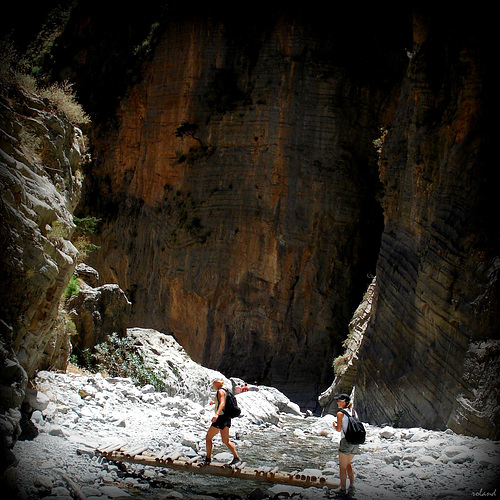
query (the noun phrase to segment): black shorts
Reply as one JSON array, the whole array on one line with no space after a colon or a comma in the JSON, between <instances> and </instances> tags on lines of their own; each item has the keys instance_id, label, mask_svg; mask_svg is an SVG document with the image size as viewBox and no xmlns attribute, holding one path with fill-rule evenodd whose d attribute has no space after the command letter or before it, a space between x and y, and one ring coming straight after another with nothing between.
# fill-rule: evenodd
<instances>
[{"instance_id":1,"label":"black shorts","mask_svg":"<svg viewBox=\"0 0 500 500\"><path fill-rule=\"evenodd\" d=\"M230 427L231 425L231 419L226 417L223 415L219 415L217 419L213 424L212 422L212 426L221 430L225 428L226 427Z\"/></svg>"}]
</instances>

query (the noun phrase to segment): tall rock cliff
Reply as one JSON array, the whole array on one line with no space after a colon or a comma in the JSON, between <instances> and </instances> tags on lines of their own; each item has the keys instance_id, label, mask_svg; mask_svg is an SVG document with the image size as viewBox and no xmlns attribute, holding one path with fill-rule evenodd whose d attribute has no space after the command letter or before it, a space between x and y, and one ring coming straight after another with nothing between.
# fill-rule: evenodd
<instances>
[{"instance_id":1,"label":"tall rock cliff","mask_svg":"<svg viewBox=\"0 0 500 500\"><path fill-rule=\"evenodd\" d=\"M450 427L454 430L499 439L500 421L498 384L500 316L500 266L495 172L493 148L494 115L492 57L486 22L464 14L461 18L415 15L414 20L414 43L409 66L403 83L397 113L383 145L380 172L385 191L383 202L385 226L377 269L377 283L372 316L361 347L357 381L358 404L364 418L380 423L394 420L396 414L402 426L419 425L436 429Z\"/></svg>"},{"instance_id":2,"label":"tall rock cliff","mask_svg":"<svg viewBox=\"0 0 500 500\"><path fill-rule=\"evenodd\" d=\"M358 408L366 420L382 422L398 417L403 425L448 426L463 432L498 435L498 412L495 397L488 396L498 361L498 237L491 166L493 129L492 50L484 17L454 12L409 15L406 9L369 12L334 6L322 11L254 5L244 15L194 2L186 9L173 2L155 19L159 3L150 1L139 12L124 7L115 17L94 2L83 2L55 46L58 75L72 75L99 124L93 139L95 163L88 172L81 212L104 219L97 241L103 248L90 261L106 282L117 282L132 300L133 324L172 333L195 360L232 375L272 383L303 404L315 399L333 379L331 361L341 353L349 321L369 283L368 273L377 277L370 321L360 350L356 376ZM379 138L380 161L372 143ZM148 54L146 62L133 57Z\"/></svg>"},{"instance_id":3,"label":"tall rock cliff","mask_svg":"<svg viewBox=\"0 0 500 500\"><path fill-rule=\"evenodd\" d=\"M165 21L152 58L142 67L142 79L126 93L116 114L116 129L94 138L96 164L87 174L88 182L82 208L103 219L97 244L102 247L88 262L98 270L104 282L118 282L132 300L132 324L172 333L195 360L234 376L273 384L304 405L316 405L317 396L333 378L332 359L339 354L350 317L359 302L375 268L383 222L378 196L377 152L372 142L380 136L379 127L392 116L403 67L408 63L403 44L397 37L389 60L378 59L389 44L381 26L348 22L339 14L327 20L272 11L268 15L250 14L250 20L219 12L183 15ZM180 133L183 123L195 133L191 136Z\"/></svg>"},{"instance_id":4,"label":"tall rock cliff","mask_svg":"<svg viewBox=\"0 0 500 500\"><path fill-rule=\"evenodd\" d=\"M82 132L57 113L51 105L30 92L17 90L1 79L0 84L0 186L1 190L0 213L0 297L0 429L0 480L5 468L13 459L10 450L20 433L21 407L28 381L39 369L63 366L69 356L70 346L67 331L58 337L52 328L56 320L61 297L74 269L77 250L69 240L74 227L72 213L80 196L81 180L77 172L84 149Z\"/></svg>"}]
</instances>

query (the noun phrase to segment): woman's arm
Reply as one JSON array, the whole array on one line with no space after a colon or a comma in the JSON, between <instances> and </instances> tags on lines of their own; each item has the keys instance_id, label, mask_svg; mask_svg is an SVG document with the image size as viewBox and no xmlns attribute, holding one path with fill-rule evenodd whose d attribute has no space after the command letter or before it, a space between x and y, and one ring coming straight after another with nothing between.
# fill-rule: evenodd
<instances>
[{"instance_id":1,"label":"woman's arm","mask_svg":"<svg viewBox=\"0 0 500 500\"><path fill-rule=\"evenodd\" d=\"M337 420L334 420L333 425L336 431L340 432L342 427L342 420L344 415L342 412L338 412L337 415Z\"/></svg>"},{"instance_id":2,"label":"woman's arm","mask_svg":"<svg viewBox=\"0 0 500 500\"><path fill-rule=\"evenodd\" d=\"M219 388L218 395L219 404L216 412L216 416L220 416L222 414L225 407L226 401L226 394L224 390L220 389Z\"/></svg>"}]
</instances>

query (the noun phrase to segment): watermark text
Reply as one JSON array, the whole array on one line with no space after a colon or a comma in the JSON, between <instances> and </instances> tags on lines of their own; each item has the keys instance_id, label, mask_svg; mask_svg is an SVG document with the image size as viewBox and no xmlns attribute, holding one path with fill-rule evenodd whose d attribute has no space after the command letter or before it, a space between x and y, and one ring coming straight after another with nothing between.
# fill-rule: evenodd
<instances>
[{"instance_id":1,"label":"watermark text","mask_svg":"<svg viewBox=\"0 0 500 500\"><path fill-rule=\"evenodd\" d=\"M478 491L472 492L472 496L475 497L496 497L496 489L492 491L485 491L482 488Z\"/></svg>"}]
</instances>

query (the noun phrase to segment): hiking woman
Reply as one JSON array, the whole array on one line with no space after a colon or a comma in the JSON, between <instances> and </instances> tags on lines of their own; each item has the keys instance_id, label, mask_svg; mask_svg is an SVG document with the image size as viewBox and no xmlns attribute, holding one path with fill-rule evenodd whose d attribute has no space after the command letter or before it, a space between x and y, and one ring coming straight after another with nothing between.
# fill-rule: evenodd
<instances>
[{"instance_id":1,"label":"hiking woman","mask_svg":"<svg viewBox=\"0 0 500 500\"><path fill-rule=\"evenodd\" d=\"M346 480L348 475L350 483L348 493L354 495L355 491L354 482L354 475L351 463L354 457L359 451L359 445L351 444L346 441L345 437L345 433L347 429L348 419L341 410L337 414L337 420L334 420L333 425L335 429L341 433L341 438L339 448L340 487L340 494L346 494ZM337 402L339 410L343 409L352 415L354 413L357 417L357 413L352 408L352 403L350 400L350 396L346 394L341 394L334 398Z\"/></svg>"},{"instance_id":2,"label":"hiking woman","mask_svg":"<svg viewBox=\"0 0 500 500\"><path fill-rule=\"evenodd\" d=\"M235 446L229 439L229 429L231 425L231 419L224 416L224 410L226 403L226 392L223 388L224 381L220 379L215 379L212 383L212 387L216 392L216 400L210 404L215 404L215 414L212 418L212 423L206 435L206 456L204 460L204 464L210 464L213 445L212 440L217 433L220 431L222 442L226 445L233 455L233 459L230 463L230 465L235 465L241 462L240 461Z\"/></svg>"}]
</instances>

